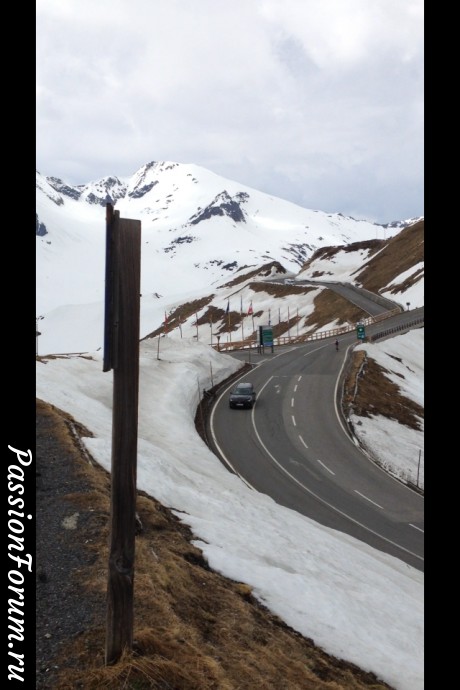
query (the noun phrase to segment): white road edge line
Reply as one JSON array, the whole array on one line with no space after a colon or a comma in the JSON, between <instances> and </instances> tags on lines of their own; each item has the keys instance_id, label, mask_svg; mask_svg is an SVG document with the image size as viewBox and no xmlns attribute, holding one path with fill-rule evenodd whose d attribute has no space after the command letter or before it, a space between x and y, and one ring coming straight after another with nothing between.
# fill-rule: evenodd
<instances>
[{"instance_id":1,"label":"white road edge line","mask_svg":"<svg viewBox=\"0 0 460 690\"><path fill-rule=\"evenodd\" d=\"M424 530L411 523L409 523L409 527L410 526L415 529L423 533L424 533Z\"/></svg>"},{"instance_id":2,"label":"white road edge line","mask_svg":"<svg viewBox=\"0 0 460 690\"><path fill-rule=\"evenodd\" d=\"M301 435L299 435L299 439L306 449L308 449L308 446L303 439Z\"/></svg>"},{"instance_id":3,"label":"white road edge line","mask_svg":"<svg viewBox=\"0 0 460 690\"><path fill-rule=\"evenodd\" d=\"M357 490L354 490L355 492L363 498L377 507L383 510L383 507L378 504L363 494Z\"/></svg>"},{"instance_id":4,"label":"white road edge line","mask_svg":"<svg viewBox=\"0 0 460 690\"><path fill-rule=\"evenodd\" d=\"M322 465L325 469L333 475L335 476L335 472L334 472L324 464L321 460L317 459L317 462Z\"/></svg>"}]
</instances>

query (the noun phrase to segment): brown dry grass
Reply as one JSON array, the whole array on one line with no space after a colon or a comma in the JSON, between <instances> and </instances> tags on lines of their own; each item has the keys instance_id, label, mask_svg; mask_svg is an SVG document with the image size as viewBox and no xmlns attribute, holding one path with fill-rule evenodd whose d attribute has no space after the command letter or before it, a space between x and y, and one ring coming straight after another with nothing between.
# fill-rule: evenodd
<instances>
[{"instance_id":1,"label":"brown dry grass","mask_svg":"<svg viewBox=\"0 0 460 690\"><path fill-rule=\"evenodd\" d=\"M378 293L382 286L390 286L396 278L416 265L424 262L424 219L404 229L383 244L381 250L370 259L365 266L356 276L357 282L370 291ZM423 274L423 268L411 275L406 281L389 291L396 295L404 291L417 282Z\"/></svg>"},{"instance_id":2,"label":"brown dry grass","mask_svg":"<svg viewBox=\"0 0 460 690\"><path fill-rule=\"evenodd\" d=\"M227 283L222 286L225 287L233 287L238 285L252 277L258 276L260 278L271 276L272 268L280 274L286 273L286 269L277 261L273 261L253 269L252 271L242 273L240 272L249 267L241 267L237 272L235 277Z\"/></svg>"},{"instance_id":3,"label":"brown dry grass","mask_svg":"<svg viewBox=\"0 0 460 690\"><path fill-rule=\"evenodd\" d=\"M340 295L330 290L325 289L318 294L314 301L314 311L305 320L304 325L312 329L319 329L336 320L338 326L346 324L354 325L358 321L367 317L369 315L360 309Z\"/></svg>"},{"instance_id":4,"label":"brown dry grass","mask_svg":"<svg viewBox=\"0 0 460 690\"><path fill-rule=\"evenodd\" d=\"M193 316L211 302L214 296L213 294L195 300L191 302L184 303L167 315L167 324L161 326L145 336L141 340L157 337L165 333L178 327L188 319ZM224 312L220 309L222 316Z\"/></svg>"},{"instance_id":5,"label":"brown dry grass","mask_svg":"<svg viewBox=\"0 0 460 690\"><path fill-rule=\"evenodd\" d=\"M313 254L301 267L301 271L304 271L319 260L331 259L340 252L351 252L368 249L373 252L381 248L385 241L382 240L368 240L361 242L357 242L344 246L332 246L322 247L316 250ZM323 271L316 270L312 274L312 278L323 278L327 280L329 275L333 275Z\"/></svg>"},{"instance_id":6,"label":"brown dry grass","mask_svg":"<svg viewBox=\"0 0 460 690\"><path fill-rule=\"evenodd\" d=\"M421 421L424 417L424 408L402 394L400 388L388 377L389 373L374 360L368 357L365 352L359 351L352 354L352 360L344 386L343 406L345 410L352 411L358 416L367 417L378 414L394 420L416 430L422 430Z\"/></svg>"},{"instance_id":7,"label":"brown dry grass","mask_svg":"<svg viewBox=\"0 0 460 690\"><path fill-rule=\"evenodd\" d=\"M413 273L407 280L397 284L391 290L391 285L396 278L416 265L424 262L424 221L423 219L407 227L388 240L374 240L352 243L344 247L331 246L318 249L302 267L303 271L320 259L331 258L341 252L348 252L368 249L370 257L363 268L356 272L354 279L357 284L372 292L379 293L381 288L390 286L390 292L395 295L402 293L419 280L423 275L423 267ZM326 272L315 271L311 277L328 279Z\"/></svg>"},{"instance_id":8,"label":"brown dry grass","mask_svg":"<svg viewBox=\"0 0 460 690\"><path fill-rule=\"evenodd\" d=\"M106 667L104 660L106 635L104 610L95 610L94 621L76 638L69 641L56 663L60 668L59 679L53 687L57 690L76 688L122 690L165 689L184 690L361 690L365 689L382 690L389 686L353 665L329 655L293 630L257 602L246 584L230 580L210 569L200 550L192 544L193 534L172 512L140 491L136 506L143 530L136 536L134 592L134 650L126 651L118 663ZM81 538L92 553L91 565L77 570L79 596L101 602L101 593L106 592L110 503L110 477L99 465L89 463L76 440L75 430L88 433L67 415L37 400L37 413L51 415L63 449L84 478L89 492L65 497L82 513L89 510L94 517Z\"/></svg>"}]
</instances>

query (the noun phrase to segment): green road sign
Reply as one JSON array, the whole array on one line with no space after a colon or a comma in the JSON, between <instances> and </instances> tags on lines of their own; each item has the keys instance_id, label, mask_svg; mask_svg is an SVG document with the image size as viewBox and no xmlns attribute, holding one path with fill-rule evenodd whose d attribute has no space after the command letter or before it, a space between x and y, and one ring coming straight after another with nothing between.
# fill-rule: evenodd
<instances>
[{"instance_id":1,"label":"green road sign","mask_svg":"<svg viewBox=\"0 0 460 690\"><path fill-rule=\"evenodd\" d=\"M357 334L357 338L362 340L363 339L365 338L365 328L364 324L360 323L358 323L356 327Z\"/></svg>"},{"instance_id":2,"label":"green road sign","mask_svg":"<svg viewBox=\"0 0 460 690\"><path fill-rule=\"evenodd\" d=\"M261 346L268 346L273 347L273 330L271 326L259 326L260 341Z\"/></svg>"}]
</instances>

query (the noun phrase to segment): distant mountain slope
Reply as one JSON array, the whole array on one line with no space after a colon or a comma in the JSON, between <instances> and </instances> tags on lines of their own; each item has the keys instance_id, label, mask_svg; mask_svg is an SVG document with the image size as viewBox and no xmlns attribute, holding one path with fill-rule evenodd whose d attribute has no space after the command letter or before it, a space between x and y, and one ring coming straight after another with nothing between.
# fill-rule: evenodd
<instances>
[{"instance_id":1,"label":"distant mountain slope","mask_svg":"<svg viewBox=\"0 0 460 690\"><path fill-rule=\"evenodd\" d=\"M317 280L326 281L330 280L348 282L397 301L404 305L411 302L411 288L416 287L423 283L424 275L424 219L420 219L400 230L398 234L387 240L374 240L352 243L344 247L335 246L318 249L302 267L297 276L297 280ZM424 292L417 289L418 303L412 302L413 307L422 306L419 295Z\"/></svg>"},{"instance_id":2,"label":"distant mountain slope","mask_svg":"<svg viewBox=\"0 0 460 690\"><path fill-rule=\"evenodd\" d=\"M145 165L127 180L113 176L81 186L72 186L54 177L45 177L37 172L36 224L37 262L37 316L40 320L41 344L49 352L81 351L101 347L105 281L105 204L111 200L121 218L139 219L141 224L141 337L163 328L165 313L173 315L185 336L209 337L209 322L224 332L229 324L223 317L227 304L236 317L251 303L260 320L270 320L271 309L278 313L278 321L289 325L289 295L297 292L286 285L276 291L255 284L268 278L322 276L324 280L360 281L353 273L362 270L373 255L399 236L411 221L400 221L391 228L334 214L305 209L226 179L197 166L165 162L151 163ZM311 291L307 299L302 301L298 319L308 317L315 308ZM91 343L83 339L89 322L92 335ZM198 315L196 305L203 305Z\"/></svg>"},{"instance_id":3,"label":"distant mountain slope","mask_svg":"<svg viewBox=\"0 0 460 690\"><path fill-rule=\"evenodd\" d=\"M108 194L122 217L142 220L142 291L163 296L198 290L216 283L243 266L257 266L273 260L281 261L287 271L296 272L318 247L363 241L383 232L382 227L366 221L305 209L283 200L246 187L197 166L166 162L145 164L129 180L112 176L86 185L72 186L56 178L37 175L37 308L40 313L61 305L65 293L72 304L96 301L102 298L102 278L104 274L105 205ZM65 281L70 291L58 292L52 287ZM401 228L391 230L396 235Z\"/></svg>"},{"instance_id":4,"label":"distant mountain slope","mask_svg":"<svg viewBox=\"0 0 460 690\"><path fill-rule=\"evenodd\" d=\"M382 246L380 251L376 251L356 274L353 279L363 287L373 292L380 292L386 296L396 298L407 293L411 286L424 279L424 219L419 221L403 229Z\"/></svg>"}]
</instances>

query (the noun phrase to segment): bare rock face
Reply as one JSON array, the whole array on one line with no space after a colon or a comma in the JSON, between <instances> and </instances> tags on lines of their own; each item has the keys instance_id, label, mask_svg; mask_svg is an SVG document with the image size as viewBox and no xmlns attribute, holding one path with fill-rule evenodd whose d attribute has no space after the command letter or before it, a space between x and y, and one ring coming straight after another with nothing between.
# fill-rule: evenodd
<instances>
[{"instance_id":1,"label":"bare rock face","mask_svg":"<svg viewBox=\"0 0 460 690\"><path fill-rule=\"evenodd\" d=\"M241 207L241 203L243 203L248 199L249 195L243 192L237 194L232 198L225 190L218 195L214 199L205 209L201 210L190 218L190 224L195 225L214 216L227 216L236 222L246 222L245 214Z\"/></svg>"}]
</instances>

